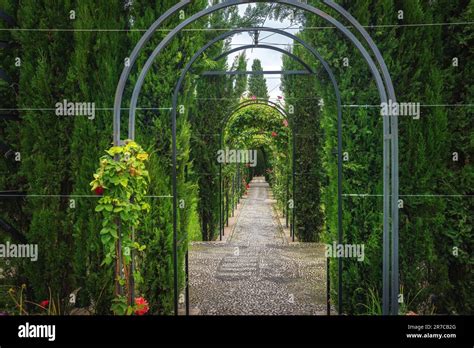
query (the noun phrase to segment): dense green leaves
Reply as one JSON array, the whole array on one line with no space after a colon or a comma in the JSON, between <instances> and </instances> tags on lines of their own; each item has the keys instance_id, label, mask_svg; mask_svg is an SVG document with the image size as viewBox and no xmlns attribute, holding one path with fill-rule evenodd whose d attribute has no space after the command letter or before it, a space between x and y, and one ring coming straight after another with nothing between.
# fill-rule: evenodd
<instances>
[{"instance_id":1,"label":"dense green leaves","mask_svg":"<svg viewBox=\"0 0 474 348\"><path fill-rule=\"evenodd\" d=\"M266 82L264 75L260 74L254 74L249 77L248 81L248 85L249 95L261 99L268 99L268 92ZM263 70L260 59L254 59L252 66L252 72L262 72Z\"/></svg>"},{"instance_id":2,"label":"dense green leaves","mask_svg":"<svg viewBox=\"0 0 474 348\"><path fill-rule=\"evenodd\" d=\"M472 104L472 94L466 84L466 77L472 75L471 50L466 49L465 40L473 33L464 26L393 26L393 24L444 23L456 22L472 13L472 1L451 2L387 1L342 2L343 6L364 25L381 25L369 30L385 59L394 81L398 100L404 102L418 102L422 104L420 121L409 117L400 117L400 190L403 206L400 210L400 290L405 300L401 307L401 311L412 310L423 313L470 312L472 307L472 298L465 290L472 281L472 275L467 270L469 263L462 255L465 250L472 250L471 216L472 204L468 194L472 185L472 165L464 160L472 150L472 142L464 131L472 129L472 119L467 108L448 108L442 104ZM344 198L344 243L365 243L366 260L362 263L344 258L344 306L348 313L376 312L376 308L362 305L375 300L380 303L381 291L381 237L382 201L376 196L353 196ZM382 194L381 177L382 152L381 120L376 109L364 108L343 109L344 127L343 150L348 156L344 164L344 193L356 194L365 193L378 195ZM342 94L343 104L376 105L380 103L370 73L360 55L337 34L329 35L328 30L303 30L301 36L318 48L334 69ZM325 136L323 163L329 182L323 188L325 214L327 219L325 241L336 241L337 221L336 161L333 151L336 147L335 109L332 87L322 80L314 91L325 99L322 121ZM309 16L306 23L310 27L324 26L325 22ZM457 67L452 66L454 56L465 63ZM453 152L459 152L461 160L453 161ZM334 266L332 271L334 285L337 279ZM459 248L458 257L453 254L453 248ZM298 90L297 95L304 95L304 91Z\"/></svg>"},{"instance_id":3,"label":"dense green leaves","mask_svg":"<svg viewBox=\"0 0 474 348\"><path fill-rule=\"evenodd\" d=\"M0 137L9 149L21 152L21 161L1 160L0 190L25 191L32 196L22 200L0 201L1 218L11 223L32 243L39 243L40 256L37 263L19 262L16 282L27 283L31 299L42 300L52 294L62 299L80 287L77 305L108 314L113 287L111 271L100 264L110 251L101 244L118 238L116 229L103 225L101 215L126 214L127 207L104 201L96 208L97 198L90 195L89 181L98 159L112 143L112 106L116 85L126 58L145 30L176 1L101 2L91 0L27 1L0 0L0 7L16 19L20 28L43 29L39 31L0 31L0 40L18 44L0 52L0 65L14 81L12 86L0 81L1 108L21 108L22 123L0 121ZM474 306L472 294L473 202L474 171L472 165L473 146L472 25L415 25L421 23L461 23L473 20L474 1L369 0L357 1L344 0L339 2L368 29L387 62L399 101L422 103L420 120L400 116L400 191L403 205L400 209L400 283L405 302L400 309L426 313L472 313ZM337 163L334 151L337 146L335 96L325 72L316 62L317 78L288 76L283 82L286 109L292 113L287 125L278 113L264 106L253 106L239 111L229 122L221 145L222 121L242 99L248 87L248 95L268 99L268 90L263 76L197 77L201 70L228 68L226 61L215 62L211 59L229 47L224 41L210 48L188 76L178 99L183 111L178 114L178 191L179 287L184 287L183 265L187 242L193 239L214 240L218 233L219 209L219 165L216 154L223 146L258 150L258 166L254 169L231 165L223 166L222 178L227 196L235 189L235 180L247 182L252 174L265 174L282 208L287 206L292 164L297 174L294 187L296 234L300 240L334 242L337 230ZM200 20L194 27L223 27L262 25L266 18L286 18L305 21L299 35L318 50L335 71L344 104L376 106L344 108L343 120L344 182L344 215L344 243L365 244L365 261L344 260L344 308L347 313L377 313L380 309L382 254L382 122L377 106L380 102L370 70L358 51L340 34L320 19L282 5L258 3L239 19L235 8ZM183 66L203 44L215 36L214 32L186 31L177 36L155 61L140 95L136 139L151 156L147 167L150 175L149 192L143 203L151 208L138 228L138 247L148 245L139 261L143 271L140 289L150 303L152 313L171 314L173 297L170 104L172 93ZM96 118L55 116L54 104L64 99L96 103ZM167 31L158 31L136 63L140 68ZM198 0L186 8L184 18L208 5L209 1ZM244 53L238 56L230 69L247 71L247 59ZM110 184L125 190L131 181L110 176ZM296 44L293 52L310 63L315 58ZM125 94L128 98L139 71L134 68ZM177 14L162 27L168 30L182 21ZM337 284L335 262L331 268L332 284ZM262 70L261 62L254 60L252 70ZM298 68L285 58L284 69ZM127 112L123 112L122 129L126 132ZM294 163L290 160L293 143L296 149ZM77 13L74 21L69 18L71 8ZM15 66L15 57L21 58L21 66ZM344 21L327 7L327 12ZM109 157L122 150L114 148ZM320 7L321 1L309 1Z\"/></svg>"}]
</instances>

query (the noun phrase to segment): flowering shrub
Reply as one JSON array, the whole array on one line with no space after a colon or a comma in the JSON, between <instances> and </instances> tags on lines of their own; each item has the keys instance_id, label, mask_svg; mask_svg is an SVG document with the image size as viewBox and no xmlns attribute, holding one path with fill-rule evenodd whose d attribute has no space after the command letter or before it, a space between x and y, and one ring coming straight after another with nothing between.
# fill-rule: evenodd
<instances>
[{"instance_id":1,"label":"flowering shrub","mask_svg":"<svg viewBox=\"0 0 474 348\"><path fill-rule=\"evenodd\" d=\"M135 298L133 306L128 303L128 298L124 296L118 296L113 299L112 309L115 314L120 315L130 315L134 314L140 316L145 315L149 310L149 305L147 301L143 297L139 297Z\"/></svg>"},{"instance_id":2,"label":"flowering shrub","mask_svg":"<svg viewBox=\"0 0 474 348\"><path fill-rule=\"evenodd\" d=\"M116 279L116 300L112 306L112 310L117 314L125 314L133 306L131 295L134 284L139 283L141 279L140 273L136 269L132 272L131 265L133 250L140 252L147 247L136 242L134 238L135 229L139 226L142 214L150 211L150 205L144 201L149 181L149 174L145 167L145 163L150 156L135 142L127 139L124 146L115 146L106 151L106 155L100 158L100 166L94 175L94 179L90 184L96 194L102 196L99 200L95 210L103 215L102 228L100 232L102 242L104 246L105 255L104 264L109 265L115 261ZM123 291L120 290L125 286L126 310L121 305Z\"/></svg>"}]
</instances>

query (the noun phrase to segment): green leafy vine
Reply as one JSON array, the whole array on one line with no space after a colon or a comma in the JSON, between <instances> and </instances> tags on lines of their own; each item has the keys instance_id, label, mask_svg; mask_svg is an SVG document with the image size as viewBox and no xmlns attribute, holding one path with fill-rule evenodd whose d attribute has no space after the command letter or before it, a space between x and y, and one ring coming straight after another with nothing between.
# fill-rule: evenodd
<instances>
[{"instance_id":1,"label":"green leafy vine","mask_svg":"<svg viewBox=\"0 0 474 348\"><path fill-rule=\"evenodd\" d=\"M127 298L128 307L133 307L135 304L131 294L141 280L141 276L138 270L130 267L134 251L141 252L147 247L135 242L135 234L144 213L149 213L151 206L144 200L149 182L149 175L144 163L149 159L149 155L134 141L126 140L123 146L115 146L106 151L106 155L100 158L100 166L94 175L94 179L90 184L94 192L101 196L96 207L95 211L101 213L103 217L102 228L100 232L101 240L104 246L105 257L102 264L109 265L115 262L116 284L116 299ZM131 311L116 311L117 306L112 306L115 314L125 314Z\"/></svg>"}]
</instances>

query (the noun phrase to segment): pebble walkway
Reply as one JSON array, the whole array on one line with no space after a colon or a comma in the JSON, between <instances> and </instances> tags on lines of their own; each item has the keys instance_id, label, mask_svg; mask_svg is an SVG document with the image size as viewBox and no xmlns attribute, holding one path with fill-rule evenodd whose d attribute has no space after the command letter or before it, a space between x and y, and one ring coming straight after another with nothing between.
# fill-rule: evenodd
<instances>
[{"instance_id":1,"label":"pebble walkway","mask_svg":"<svg viewBox=\"0 0 474 348\"><path fill-rule=\"evenodd\" d=\"M243 205L232 235L226 243L210 242L193 243L190 248L189 258L190 304L193 313L201 315L326 315L326 263L323 246L315 243L287 243L274 216L272 207L273 201L269 199L269 185L261 178L255 178L251 183L248 195L243 201Z\"/></svg>"}]
</instances>

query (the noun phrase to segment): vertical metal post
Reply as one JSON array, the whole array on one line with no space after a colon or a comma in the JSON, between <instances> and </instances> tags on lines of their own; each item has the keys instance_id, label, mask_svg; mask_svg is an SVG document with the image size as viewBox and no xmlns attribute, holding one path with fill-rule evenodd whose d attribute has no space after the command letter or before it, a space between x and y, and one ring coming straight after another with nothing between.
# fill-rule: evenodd
<instances>
[{"instance_id":1,"label":"vertical metal post","mask_svg":"<svg viewBox=\"0 0 474 348\"><path fill-rule=\"evenodd\" d=\"M225 212L225 193L226 179L224 176L222 183L222 189L221 187L222 197L221 203L222 211L222 227L223 235L225 235L224 230L225 232L225 219L226 221Z\"/></svg>"},{"instance_id":2,"label":"vertical metal post","mask_svg":"<svg viewBox=\"0 0 474 348\"><path fill-rule=\"evenodd\" d=\"M342 113L341 98L338 89L336 89L336 94L338 106L337 127L337 143L338 152L337 156L338 178L337 190L338 200L338 244L341 245L343 244L343 198L342 194L343 186L342 188L343 176L343 168L342 163L343 159L342 132ZM338 259L338 310L340 316L343 312L343 278L342 274L343 268L343 260L340 256ZM333 79L332 74L330 79ZM333 83L336 83L334 78Z\"/></svg>"},{"instance_id":3,"label":"vertical metal post","mask_svg":"<svg viewBox=\"0 0 474 348\"><path fill-rule=\"evenodd\" d=\"M225 191L225 200L226 204L225 208L226 212L226 225L228 228L229 224L229 193L227 189Z\"/></svg>"},{"instance_id":4,"label":"vertical metal post","mask_svg":"<svg viewBox=\"0 0 474 348\"><path fill-rule=\"evenodd\" d=\"M135 303L135 285L134 274L135 270L134 259L135 254L133 248L131 248L130 252L131 256L130 269L130 301L133 306ZM133 226L132 228L132 243L136 242L135 241L135 230Z\"/></svg>"},{"instance_id":5,"label":"vertical metal post","mask_svg":"<svg viewBox=\"0 0 474 348\"><path fill-rule=\"evenodd\" d=\"M223 231L224 231L223 220L223 190L222 163L219 163L219 240L222 241ZM219 139L220 149L223 150L224 148L224 142L223 135L224 129L222 128L220 132Z\"/></svg>"},{"instance_id":6,"label":"vertical metal post","mask_svg":"<svg viewBox=\"0 0 474 348\"><path fill-rule=\"evenodd\" d=\"M222 210L222 206L221 202L222 198L222 164L219 164L219 240L222 241L222 214L223 214Z\"/></svg>"},{"instance_id":7,"label":"vertical metal post","mask_svg":"<svg viewBox=\"0 0 474 348\"><path fill-rule=\"evenodd\" d=\"M326 266L327 284L326 290L327 300L327 315L330 316L331 314L331 304L330 285L330 258L328 257L326 258L327 262Z\"/></svg>"},{"instance_id":8,"label":"vertical metal post","mask_svg":"<svg viewBox=\"0 0 474 348\"><path fill-rule=\"evenodd\" d=\"M176 115L176 110L177 100L175 100L173 104L172 121L172 179L173 221L173 259L174 281L174 310L176 317L178 314L178 261L177 238L177 216L178 212L177 207L177 138Z\"/></svg>"},{"instance_id":9,"label":"vertical metal post","mask_svg":"<svg viewBox=\"0 0 474 348\"><path fill-rule=\"evenodd\" d=\"M118 248L118 275L122 280L123 278L123 264L122 243L122 231L121 220L118 220L118 238L117 242ZM123 295L123 288L120 284L120 282L116 281L116 288L118 289L118 293L119 295Z\"/></svg>"},{"instance_id":10,"label":"vertical metal post","mask_svg":"<svg viewBox=\"0 0 474 348\"><path fill-rule=\"evenodd\" d=\"M294 120L293 140L292 153L293 162L292 165L292 179L293 191L292 196L293 202L293 207L291 211L292 213L292 223L291 230L292 240L294 243L295 239L295 231L296 231L295 227L296 219L295 220L296 201L295 196L296 198L296 137L297 133L296 120Z\"/></svg>"},{"instance_id":11,"label":"vertical metal post","mask_svg":"<svg viewBox=\"0 0 474 348\"><path fill-rule=\"evenodd\" d=\"M235 173L232 177L232 217L234 217L235 201L235 179L236 181Z\"/></svg>"},{"instance_id":12,"label":"vertical metal post","mask_svg":"<svg viewBox=\"0 0 474 348\"><path fill-rule=\"evenodd\" d=\"M289 205L290 187L290 177L288 172L287 176L286 195L285 208L285 212L286 228L290 227L289 226Z\"/></svg>"},{"instance_id":13,"label":"vertical metal post","mask_svg":"<svg viewBox=\"0 0 474 348\"><path fill-rule=\"evenodd\" d=\"M237 204L240 204L241 192L241 182L240 169L240 165L237 165Z\"/></svg>"},{"instance_id":14,"label":"vertical metal post","mask_svg":"<svg viewBox=\"0 0 474 348\"><path fill-rule=\"evenodd\" d=\"M189 291L189 251L187 248L185 256L185 291L186 311L186 316L189 316L190 312L190 308Z\"/></svg>"},{"instance_id":15,"label":"vertical metal post","mask_svg":"<svg viewBox=\"0 0 474 348\"><path fill-rule=\"evenodd\" d=\"M390 131L389 116L385 115L383 116L383 129L384 133L383 150L383 208L384 212L383 219L383 272L382 277L383 281L382 306L382 315L389 315L390 295L390 269L389 271L390 263L390 216L390 144L391 138Z\"/></svg>"},{"instance_id":16,"label":"vertical metal post","mask_svg":"<svg viewBox=\"0 0 474 348\"><path fill-rule=\"evenodd\" d=\"M392 233L392 239L391 243L392 247L391 260L391 315L398 315L399 276L399 233L398 229L399 223L399 210L398 206L399 192L399 171L398 164L399 166L398 149L398 115L391 115L391 126L392 146L391 150L392 160Z\"/></svg>"}]
</instances>

